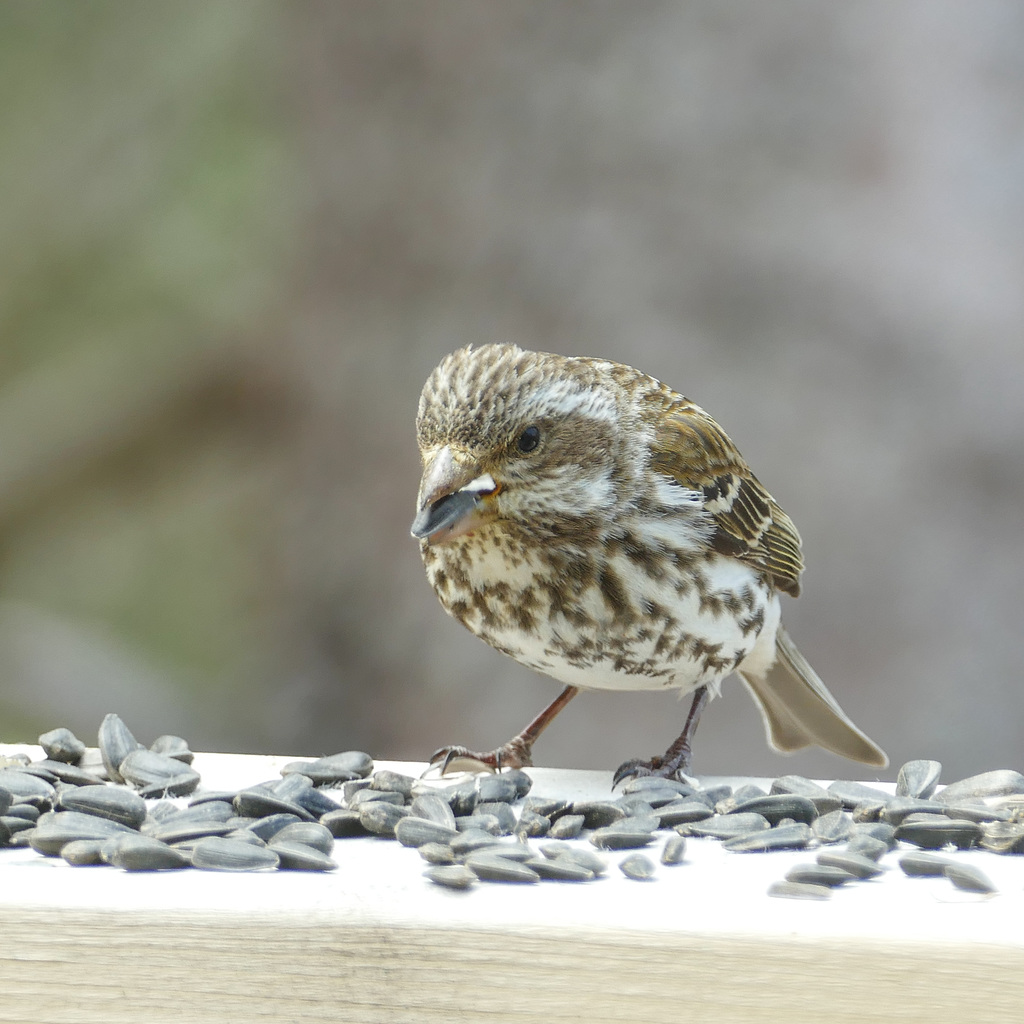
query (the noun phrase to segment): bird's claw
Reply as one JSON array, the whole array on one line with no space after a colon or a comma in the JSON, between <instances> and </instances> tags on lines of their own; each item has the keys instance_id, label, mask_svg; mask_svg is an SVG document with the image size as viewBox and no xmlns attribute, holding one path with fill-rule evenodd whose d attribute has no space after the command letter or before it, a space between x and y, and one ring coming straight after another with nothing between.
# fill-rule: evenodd
<instances>
[{"instance_id":1,"label":"bird's claw","mask_svg":"<svg viewBox=\"0 0 1024 1024\"><path fill-rule=\"evenodd\" d=\"M429 761L431 768L438 768L440 776L460 771L486 772L498 772L503 769L512 769L532 766L531 745L518 736L494 750L487 752L474 751L464 746L456 745L443 747L434 752Z\"/></svg>"},{"instance_id":2,"label":"bird's claw","mask_svg":"<svg viewBox=\"0 0 1024 1024\"><path fill-rule=\"evenodd\" d=\"M613 789L623 782L642 777L652 777L663 778L675 781L685 781L687 777L686 773L689 766L689 757L668 759L656 756L647 761L640 759L631 759L620 765L613 775Z\"/></svg>"}]
</instances>

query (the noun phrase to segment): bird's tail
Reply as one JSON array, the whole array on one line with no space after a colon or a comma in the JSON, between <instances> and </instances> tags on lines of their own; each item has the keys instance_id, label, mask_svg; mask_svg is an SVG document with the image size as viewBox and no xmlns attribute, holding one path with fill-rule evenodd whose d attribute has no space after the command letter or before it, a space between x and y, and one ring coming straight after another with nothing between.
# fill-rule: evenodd
<instances>
[{"instance_id":1,"label":"bird's tail","mask_svg":"<svg viewBox=\"0 0 1024 1024\"><path fill-rule=\"evenodd\" d=\"M797 648L780 623L776 639L776 659L770 670L763 676L739 673L761 709L769 742L777 751L789 753L814 744L854 761L877 767L885 767L888 763L887 755L851 721Z\"/></svg>"}]
</instances>

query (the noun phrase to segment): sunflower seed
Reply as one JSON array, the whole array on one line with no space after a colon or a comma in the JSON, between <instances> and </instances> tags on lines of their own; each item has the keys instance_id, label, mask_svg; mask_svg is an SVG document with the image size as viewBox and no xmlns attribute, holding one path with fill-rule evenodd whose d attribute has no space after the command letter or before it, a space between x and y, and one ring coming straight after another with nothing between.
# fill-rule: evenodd
<instances>
[{"instance_id":1,"label":"sunflower seed","mask_svg":"<svg viewBox=\"0 0 1024 1024\"><path fill-rule=\"evenodd\" d=\"M314 821L314 816L295 802L283 799L259 787L252 787L241 791L235 796L232 804L236 813L241 816L260 818L278 814L290 814L301 820Z\"/></svg>"},{"instance_id":2,"label":"sunflower seed","mask_svg":"<svg viewBox=\"0 0 1024 1024\"><path fill-rule=\"evenodd\" d=\"M733 794L733 787L725 782L717 785L702 788L697 791L696 795L701 797L707 801L709 806L714 807L720 801L726 799Z\"/></svg>"},{"instance_id":3,"label":"sunflower seed","mask_svg":"<svg viewBox=\"0 0 1024 1024\"><path fill-rule=\"evenodd\" d=\"M294 798L294 802L307 811L315 818L319 819L325 814L341 809L341 805L329 796L326 791L310 786L297 793ZM294 776L304 778L306 776Z\"/></svg>"},{"instance_id":4,"label":"sunflower seed","mask_svg":"<svg viewBox=\"0 0 1024 1024\"><path fill-rule=\"evenodd\" d=\"M910 843L923 849L939 849L951 843L959 849L967 849L977 844L982 834L981 826L975 822L963 820L938 818L937 820L923 820L905 821L896 828L896 838Z\"/></svg>"},{"instance_id":5,"label":"sunflower seed","mask_svg":"<svg viewBox=\"0 0 1024 1024\"><path fill-rule=\"evenodd\" d=\"M661 828L673 828L678 825L706 820L714 815L712 809L699 799L687 798L663 805L657 809Z\"/></svg>"},{"instance_id":6,"label":"sunflower seed","mask_svg":"<svg viewBox=\"0 0 1024 1024\"><path fill-rule=\"evenodd\" d=\"M306 794L315 792L312 781L300 773L295 773L278 778L269 780L251 788L261 789L281 799L295 803L300 803L301 798Z\"/></svg>"},{"instance_id":7,"label":"sunflower seed","mask_svg":"<svg viewBox=\"0 0 1024 1024\"><path fill-rule=\"evenodd\" d=\"M58 811L79 811L116 821L133 829L138 829L145 819L147 811L145 801L135 793L123 787L102 785L86 787L63 789L58 796L55 806Z\"/></svg>"},{"instance_id":8,"label":"sunflower seed","mask_svg":"<svg viewBox=\"0 0 1024 1024\"><path fill-rule=\"evenodd\" d=\"M773 825L785 818L809 824L819 815L815 804L807 797L797 794L780 793L772 795L764 795L741 801L732 813L737 814L754 812L763 816Z\"/></svg>"},{"instance_id":9,"label":"sunflower seed","mask_svg":"<svg viewBox=\"0 0 1024 1024\"><path fill-rule=\"evenodd\" d=\"M572 812L577 815L582 815L584 819L584 828L595 829L606 827L625 817L625 812L622 807L611 801L595 800L591 801L574 801Z\"/></svg>"},{"instance_id":10,"label":"sunflower seed","mask_svg":"<svg viewBox=\"0 0 1024 1024\"><path fill-rule=\"evenodd\" d=\"M50 856L58 856L66 843L78 839L104 840L114 835L135 834L133 830L110 819L75 811L47 812L41 816L35 827L31 832L29 843L37 852Z\"/></svg>"},{"instance_id":11,"label":"sunflower seed","mask_svg":"<svg viewBox=\"0 0 1024 1024\"><path fill-rule=\"evenodd\" d=\"M619 850L640 848L651 844L655 838L652 831L639 829L635 830L618 829L610 827L597 829L590 834L590 842L599 849L608 850Z\"/></svg>"},{"instance_id":12,"label":"sunflower seed","mask_svg":"<svg viewBox=\"0 0 1024 1024\"><path fill-rule=\"evenodd\" d=\"M25 802L40 806L52 806L56 793L54 786L45 780L20 769L12 768L0 769L0 788L9 794L18 802Z\"/></svg>"},{"instance_id":13,"label":"sunflower seed","mask_svg":"<svg viewBox=\"0 0 1024 1024\"><path fill-rule=\"evenodd\" d=\"M455 816L451 809L451 805L436 793L429 792L418 795L414 798L410 806L411 815L421 818L430 820L453 831L456 829Z\"/></svg>"},{"instance_id":14,"label":"sunflower seed","mask_svg":"<svg viewBox=\"0 0 1024 1024\"><path fill-rule=\"evenodd\" d=\"M142 832L151 832L157 828L174 824L218 822L227 823L234 817L234 811L231 803L222 800L198 803L194 803L183 809L179 809L172 803L150 806L149 817L143 826ZM169 808L170 814L160 809L162 807Z\"/></svg>"},{"instance_id":15,"label":"sunflower seed","mask_svg":"<svg viewBox=\"0 0 1024 1024\"><path fill-rule=\"evenodd\" d=\"M884 806L890 798L888 794L882 791L858 782L837 780L828 787L827 792L840 799L845 810L852 810L862 804Z\"/></svg>"},{"instance_id":16,"label":"sunflower seed","mask_svg":"<svg viewBox=\"0 0 1024 1024\"><path fill-rule=\"evenodd\" d=\"M662 864L667 865L676 865L684 861L686 850L686 837L677 834L669 837L663 845L660 859Z\"/></svg>"},{"instance_id":17,"label":"sunflower seed","mask_svg":"<svg viewBox=\"0 0 1024 1024\"><path fill-rule=\"evenodd\" d=\"M98 745L107 774L111 781L120 783L125 781L119 770L122 763L127 756L141 747L131 732L118 715L111 713L106 715L100 726L98 736Z\"/></svg>"},{"instance_id":18,"label":"sunflower seed","mask_svg":"<svg viewBox=\"0 0 1024 1024\"><path fill-rule=\"evenodd\" d=\"M14 803L14 797L12 793L5 788L0 788L0 815L5 815Z\"/></svg>"},{"instance_id":19,"label":"sunflower seed","mask_svg":"<svg viewBox=\"0 0 1024 1024\"><path fill-rule=\"evenodd\" d=\"M479 803L491 803L495 802L510 803L515 801L518 797L518 789L515 779L506 774L479 775L476 782Z\"/></svg>"},{"instance_id":20,"label":"sunflower seed","mask_svg":"<svg viewBox=\"0 0 1024 1024\"><path fill-rule=\"evenodd\" d=\"M704 821L695 822L686 826L687 833L693 836L726 839L768 829L770 825L766 818L760 814L750 812L721 815L717 815Z\"/></svg>"},{"instance_id":21,"label":"sunflower seed","mask_svg":"<svg viewBox=\"0 0 1024 1024\"><path fill-rule=\"evenodd\" d=\"M905 874L912 877L933 876L941 876L945 874L946 867L950 866L953 862L947 858L923 852L912 851L899 858L899 865Z\"/></svg>"},{"instance_id":22,"label":"sunflower seed","mask_svg":"<svg viewBox=\"0 0 1024 1024\"><path fill-rule=\"evenodd\" d=\"M761 798L767 795L761 787L753 784L746 784L738 787L715 804L715 811L719 814L733 813L739 805L750 800Z\"/></svg>"},{"instance_id":23,"label":"sunflower seed","mask_svg":"<svg viewBox=\"0 0 1024 1024\"><path fill-rule=\"evenodd\" d=\"M566 840L578 837L583 827L584 819L583 815L566 814L557 818L551 826L547 834L551 838Z\"/></svg>"},{"instance_id":24,"label":"sunflower seed","mask_svg":"<svg viewBox=\"0 0 1024 1024\"><path fill-rule=\"evenodd\" d=\"M32 804L22 803L17 803L10 806L3 816L24 819L33 823L38 820L41 813L40 809Z\"/></svg>"},{"instance_id":25,"label":"sunflower seed","mask_svg":"<svg viewBox=\"0 0 1024 1024\"><path fill-rule=\"evenodd\" d=\"M86 750L86 745L73 734L69 729L61 727L50 731L39 736L38 742L46 754L47 758L60 762L75 765L80 761Z\"/></svg>"},{"instance_id":26,"label":"sunflower seed","mask_svg":"<svg viewBox=\"0 0 1024 1024\"><path fill-rule=\"evenodd\" d=\"M171 735L162 735L153 742L149 749L153 752L170 757L187 765L191 765L195 754L190 750L188 742L179 736Z\"/></svg>"},{"instance_id":27,"label":"sunflower seed","mask_svg":"<svg viewBox=\"0 0 1024 1024\"><path fill-rule=\"evenodd\" d=\"M50 770L49 765L57 765L60 763L46 760L37 760L27 765L21 770L25 773L52 784L57 783L57 776L54 772Z\"/></svg>"},{"instance_id":28,"label":"sunflower seed","mask_svg":"<svg viewBox=\"0 0 1024 1024\"><path fill-rule=\"evenodd\" d=\"M692 786L676 780L649 776L641 776L630 780L624 784L621 791L623 795L637 794L643 795L645 790L670 790L675 793L674 799L693 796L698 791Z\"/></svg>"},{"instance_id":29,"label":"sunflower seed","mask_svg":"<svg viewBox=\"0 0 1024 1024\"><path fill-rule=\"evenodd\" d=\"M633 795L618 798L615 802L621 807L626 817L651 817L654 813L654 808L650 803L641 797Z\"/></svg>"},{"instance_id":30,"label":"sunflower seed","mask_svg":"<svg viewBox=\"0 0 1024 1024\"><path fill-rule=\"evenodd\" d=\"M402 794L392 791L368 788L357 791L346 803L351 808L359 808L374 803L386 803L401 807L405 805L405 800Z\"/></svg>"},{"instance_id":31,"label":"sunflower seed","mask_svg":"<svg viewBox=\"0 0 1024 1024\"><path fill-rule=\"evenodd\" d=\"M58 781L66 785L79 787L104 785L104 780L94 773L86 770L79 766L48 759L34 763L25 770L42 777L46 777L49 782ZM46 775L42 775L45 769Z\"/></svg>"},{"instance_id":32,"label":"sunflower seed","mask_svg":"<svg viewBox=\"0 0 1024 1024\"><path fill-rule=\"evenodd\" d=\"M192 866L203 870L248 871L271 870L279 866L279 855L267 847L260 847L236 840L216 837L200 839L192 850Z\"/></svg>"},{"instance_id":33,"label":"sunflower seed","mask_svg":"<svg viewBox=\"0 0 1024 1024\"><path fill-rule=\"evenodd\" d=\"M517 819L514 811L508 803L487 801L489 802L478 802L470 818L477 818L492 817L498 821L498 829L496 834L503 835L510 835L517 825Z\"/></svg>"},{"instance_id":34,"label":"sunflower seed","mask_svg":"<svg viewBox=\"0 0 1024 1024\"><path fill-rule=\"evenodd\" d=\"M596 877L595 873L590 869L567 858L550 859L543 857L534 857L524 862L524 863L544 879L567 881L589 881Z\"/></svg>"},{"instance_id":35,"label":"sunflower seed","mask_svg":"<svg viewBox=\"0 0 1024 1024\"><path fill-rule=\"evenodd\" d=\"M359 778L367 778L373 770L373 759L367 754L360 751L346 751L307 762L301 761L291 762L282 768L282 774L298 773L309 777L315 785L337 785Z\"/></svg>"},{"instance_id":36,"label":"sunflower seed","mask_svg":"<svg viewBox=\"0 0 1024 1024\"><path fill-rule=\"evenodd\" d=\"M1015 854L1024 853L1024 822L985 822L982 826L982 837L979 843L984 849L1001 854Z\"/></svg>"},{"instance_id":37,"label":"sunflower seed","mask_svg":"<svg viewBox=\"0 0 1024 1024\"><path fill-rule=\"evenodd\" d=\"M624 858L618 865L624 875L633 880L644 881L653 879L656 869L655 865L649 858L642 854L637 853Z\"/></svg>"},{"instance_id":38,"label":"sunflower seed","mask_svg":"<svg viewBox=\"0 0 1024 1024\"><path fill-rule=\"evenodd\" d=\"M328 854L305 843L290 841L279 841L276 836L267 847L278 855L280 868L286 870L317 871L332 871L337 869L338 865Z\"/></svg>"},{"instance_id":39,"label":"sunflower seed","mask_svg":"<svg viewBox=\"0 0 1024 1024\"><path fill-rule=\"evenodd\" d=\"M865 857L876 862L892 848L887 843L870 835L869 834L851 835L845 848L847 853Z\"/></svg>"},{"instance_id":40,"label":"sunflower seed","mask_svg":"<svg viewBox=\"0 0 1024 1024\"><path fill-rule=\"evenodd\" d=\"M369 834L362 824L358 810L350 809L340 809L321 816L320 822L327 827L335 838L347 838L365 836Z\"/></svg>"},{"instance_id":41,"label":"sunflower seed","mask_svg":"<svg viewBox=\"0 0 1024 1024\"><path fill-rule=\"evenodd\" d=\"M424 871L424 876L437 885L447 888L458 890L464 890L472 887L476 884L477 878L476 874L464 865L460 864L436 864Z\"/></svg>"},{"instance_id":42,"label":"sunflower seed","mask_svg":"<svg viewBox=\"0 0 1024 1024\"><path fill-rule=\"evenodd\" d=\"M423 859L429 863L442 865L447 864L452 864L456 862L456 855L450 846L446 843L430 842L418 847L418 852Z\"/></svg>"},{"instance_id":43,"label":"sunflower seed","mask_svg":"<svg viewBox=\"0 0 1024 1024\"><path fill-rule=\"evenodd\" d=\"M334 847L334 838L328 828L317 822L298 822L287 825L272 836L269 841L269 845L275 849L282 843L300 843L318 851L323 854L329 855Z\"/></svg>"},{"instance_id":44,"label":"sunflower seed","mask_svg":"<svg viewBox=\"0 0 1024 1024\"><path fill-rule=\"evenodd\" d=\"M814 884L788 881L778 881L771 884L767 891L767 895L774 897L808 900L827 900L831 898L832 889L826 886Z\"/></svg>"},{"instance_id":45,"label":"sunflower seed","mask_svg":"<svg viewBox=\"0 0 1024 1024\"><path fill-rule=\"evenodd\" d=\"M614 831L631 833L656 831L661 827L659 817L653 813L646 816L638 815L625 817L604 827L603 831Z\"/></svg>"},{"instance_id":46,"label":"sunflower seed","mask_svg":"<svg viewBox=\"0 0 1024 1024\"><path fill-rule=\"evenodd\" d=\"M370 788L371 778L357 778L345 782L341 784L340 789L342 796L343 805L349 805L356 794L357 793Z\"/></svg>"},{"instance_id":47,"label":"sunflower seed","mask_svg":"<svg viewBox=\"0 0 1024 1024\"><path fill-rule=\"evenodd\" d=\"M517 797L519 799L525 798L532 790L533 780L526 772L521 769L513 769L505 772L505 777L512 779L516 787Z\"/></svg>"},{"instance_id":48,"label":"sunflower seed","mask_svg":"<svg viewBox=\"0 0 1024 1024\"><path fill-rule=\"evenodd\" d=\"M823 843L835 843L845 841L851 834L852 818L849 813L842 810L835 810L823 814L812 823L812 830L816 838Z\"/></svg>"},{"instance_id":49,"label":"sunflower seed","mask_svg":"<svg viewBox=\"0 0 1024 1024\"><path fill-rule=\"evenodd\" d=\"M980 802L959 802L955 804L945 804L942 811L947 817L982 822L1004 821L1008 822L1014 819L1013 813L1005 809L993 806L989 806Z\"/></svg>"},{"instance_id":50,"label":"sunflower seed","mask_svg":"<svg viewBox=\"0 0 1024 1024\"><path fill-rule=\"evenodd\" d=\"M876 877L881 874L883 870L876 861L868 857L847 851L837 850L827 850L819 853L816 858L818 864L826 866L839 868L859 878L864 879Z\"/></svg>"},{"instance_id":51,"label":"sunflower seed","mask_svg":"<svg viewBox=\"0 0 1024 1024\"><path fill-rule=\"evenodd\" d=\"M265 842L269 841L276 834L290 825L298 823L303 820L293 813L281 812L255 819L242 826ZM228 824L233 824L236 819L229 819ZM322 822L328 828L327 822Z\"/></svg>"},{"instance_id":52,"label":"sunflower seed","mask_svg":"<svg viewBox=\"0 0 1024 1024\"><path fill-rule=\"evenodd\" d=\"M851 811L853 822L871 823L875 823L879 821L886 806L885 802L864 802L856 805Z\"/></svg>"},{"instance_id":53,"label":"sunflower seed","mask_svg":"<svg viewBox=\"0 0 1024 1024\"><path fill-rule=\"evenodd\" d=\"M403 846L417 848L429 843L447 843L458 834L456 829L429 819L415 816L411 814L398 820L395 826L395 836Z\"/></svg>"},{"instance_id":54,"label":"sunflower seed","mask_svg":"<svg viewBox=\"0 0 1024 1024\"><path fill-rule=\"evenodd\" d=\"M604 874L608 867L608 862L598 854L586 848L579 848L561 843L547 843L540 847L541 853L549 859L567 859L592 871L599 876Z\"/></svg>"},{"instance_id":55,"label":"sunflower seed","mask_svg":"<svg viewBox=\"0 0 1024 1024\"><path fill-rule=\"evenodd\" d=\"M628 792L624 790L620 800L632 799L641 799L652 808L659 808L665 805L677 802L685 798L692 798L692 791L687 787L678 787L666 785L664 780L658 780L663 784L656 786L652 785ZM681 793L680 788L686 791Z\"/></svg>"},{"instance_id":56,"label":"sunflower seed","mask_svg":"<svg viewBox=\"0 0 1024 1024\"><path fill-rule=\"evenodd\" d=\"M156 828L146 830L145 834L169 845L193 842L201 838L212 836L223 836L235 830L231 823L212 819L191 819L181 820L173 819L168 823L159 823Z\"/></svg>"},{"instance_id":57,"label":"sunflower seed","mask_svg":"<svg viewBox=\"0 0 1024 1024\"><path fill-rule=\"evenodd\" d=\"M999 890L983 871L972 865L954 862L945 867L944 874L957 888L968 891L982 893L994 893Z\"/></svg>"},{"instance_id":58,"label":"sunflower seed","mask_svg":"<svg viewBox=\"0 0 1024 1024\"><path fill-rule=\"evenodd\" d=\"M892 849L896 846L895 827L888 823L878 822L870 823L854 823L851 829L851 844L856 837L867 836L885 843L888 850Z\"/></svg>"},{"instance_id":59,"label":"sunflower seed","mask_svg":"<svg viewBox=\"0 0 1024 1024\"><path fill-rule=\"evenodd\" d=\"M814 836L809 826L804 823L797 823L792 825L777 827L744 835L736 836L723 842L723 848L736 852L764 852L774 850L806 848Z\"/></svg>"},{"instance_id":60,"label":"sunflower seed","mask_svg":"<svg viewBox=\"0 0 1024 1024\"><path fill-rule=\"evenodd\" d=\"M495 836L479 830L471 829L457 834L449 843L456 856L463 857L477 850L500 845L500 841Z\"/></svg>"},{"instance_id":61,"label":"sunflower seed","mask_svg":"<svg viewBox=\"0 0 1024 1024\"><path fill-rule=\"evenodd\" d=\"M933 760L913 760L907 762L900 768L897 778L895 794L899 796L927 799L932 796L936 788L941 772L941 763Z\"/></svg>"},{"instance_id":62,"label":"sunflower seed","mask_svg":"<svg viewBox=\"0 0 1024 1024\"><path fill-rule=\"evenodd\" d=\"M99 840L75 840L65 844L61 850L60 855L67 863L73 866L89 866L106 864L102 857L101 852L103 841Z\"/></svg>"},{"instance_id":63,"label":"sunflower seed","mask_svg":"<svg viewBox=\"0 0 1024 1024\"><path fill-rule=\"evenodd\" d=\"M533 811L523 810L513 830L517 836L524 838L539 838L549 833L552 823L548 818Z\"/></svg>"},{"instance_id":64,"label":"sunflower seed","mask_svg":"<svg viewBox=\"0 0 1024 1024\"><path fill-rule=\"evenodd\" d=\"M1017 794L1024 794L1024 775L1014 770L1003 769L983 773L952 783L936 794L936 799L944 803L950 803L979 798Z\"/></svg>"},{"instance_id":65,"label":"sunflower seed","mask_svg":"<svg viewBox=\"0 0 1024 1024\"><path fill-rule=\"evenodd\" d=\"M122 779L139 788L141 796L159 796L165 794L179 796L188 795L196 789L200 781L199 773L177 760L141 747L127 754L120 763L117 769Z\"/></svg>"},{"instance_id":66,"label":"sunflower seed","mask_svg":"<svg viewBox=\"0 0 1024 1024\"><path fill-rule=\"evenodd\" d=\"M102 752L98 747L87 747L84 753L76 766L98 777L103 781L113 781L109 776L103 761Z\"/></svg>"},{"instance_id":67,"label":"sunflower seed","mask_svg":"<svg viewBox=\"0 0 1024 1024\"><path fill-rule=\"evenodd\" d=\"M829 793L826 789L809 779L796 775L786 775L774 780L770 789L770 795L783 794L799 795L808 798L814 803L819 815L823 815L841 808L842 802L839 797Z\"/></svg>"},{"instance_id":68,"label":"sunflower seed","mask_svg":"<svg viewBox=\"0 0 1024 1024\"><path fill-rule=\"evenodd\" d=\"M559 798L551 798L531 796L523 800L522 809L543 815L553 822L570 812L572 804L570 800Z\"/></svg>"},{"instance_id":69,"label":"sunflower seed","mask_svg":"<svg viewBox=\"0 0 1024 1024\"><path fill-rule=\"evenodd\" d=\"M114 866L130 871L150 871L185 868L190 864L189 858L182 852L148 836L133 835L119 839L109 856L108 862Z\"/></svg>"},{"instance_id":70,"label":"sunflower seed","mask_svg":"<svg viewBox=\"0 0 1024 1024\"><path fill-rule=\"evenodd\" d=\"M413 789L416 780L410 776L389 770L383 769L375 772L370 781L370 789L398 793L403 797L403 801L408 803L412 798Z\"/></svg>"},{"instance_id":71,"label":"sunflower seed","mask_svg":"<svg viewBox=\"0 0 1024 1024\"><path fill-rule=\"evenodd\" d=\"M490 851L481 850L466 860L466 866L481 880L520 883L531 883L539 881L540 875L527 865L495 854Z\"/></svg>"},{"instance_id":72,"label":"sunflower seed","mask_svg":"<svg viewBox=\"0 0 1024 1024\"><path fill-rule=\"evenodd\" d=\"M395 826L403 818L409 815L408 808L388 803L376 802L363 805L359 810L360 823L368 831L385 838L395 838Z\"/></svg>"},{"instance_id":73,"label":"sunflower seed","mask_svg":"<svg viewBox=\"0 0 1024 1024\"><path fill-rule=\"evenodd\" d=\"M476 786L471 780L437 791L438 795L447 801L456 817L471 815L476 804L478 797Z\"/></svg>"},{"instance_id":74,"label":"sunflower seed","mask_svg":"<svg viewBox=\"0 0 1024 1024\"><path fill-rule=\"evenodd\" d=\"M269 845L261 837L257 835L248 828L244 827L242 828L237 828L225 834L223 838L235 840L254 846L263 847ZM182 844L183 847L187 844Z\"/></svg>"},{"instance_id":75,"label":"sunflower seed","mask_svg":"<svg viewBox=\"0 0 1024 1024\"><path fill-rule=\"evenodd\" d=\"M833 888L854 880L859 877L842 868L829 864L816 863L812 864L798 864L788 870L785 876L786 881L819 885Z\"/></svg>"},{"instance_id":76,"label":"sunflower seed","mask_svg":"<svg viewBox=\"0 0 1024 1024\"><path fill-rule=\"evenodd\" d=\"M939 814L944 813L945 805L937 801L910 797L896 796L883 809L880 816L881 820L897 826L911 815L920 813Z\"/></svg>"},{"instance_id":77,"label":"sunflower seed","mask_svg":"<svg viewBox=\"0 0 1024 1024\"><path fill-rule=\"evenodd\" d=\"M469 831L483 831L495 837L509 834L503 827L497 816L490 814L475 814L456 817L456 828L458 832Z\"/></svg>"},{"instance_id":78,"label":"sunflower seed","mask_svg":"<svg viewBox=\"0 0 1024 1024\"><path fill-rule=\"evenodd\" d=\"M9 842L20 833L29 831L35 828L35 821L12 815L0 816L0 847Z\"/></svg>"}]
</instances>

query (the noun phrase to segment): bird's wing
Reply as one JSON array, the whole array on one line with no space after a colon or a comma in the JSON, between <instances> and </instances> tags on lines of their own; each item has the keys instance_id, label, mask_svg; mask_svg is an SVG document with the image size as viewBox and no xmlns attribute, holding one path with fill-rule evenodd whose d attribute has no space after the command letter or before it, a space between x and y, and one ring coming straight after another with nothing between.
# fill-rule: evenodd
<instances>
[{"instance_id":1,"label":"bird's wing","mask_svg":"<svg viewBox=\"0 0 1024 1024\"><path fill-rule=\"evenodd\" d=\"M675 404L663 415L654 441L652 466L685 487L704 493L704 508L713 516L716 529L711 541L713 547L770 574L776 587L795 596L799 593L799 578L804 568L799 534L791 520L753 474L731 440L714 420L698 406L684 400Z\"/></svg>"}]
</instances>

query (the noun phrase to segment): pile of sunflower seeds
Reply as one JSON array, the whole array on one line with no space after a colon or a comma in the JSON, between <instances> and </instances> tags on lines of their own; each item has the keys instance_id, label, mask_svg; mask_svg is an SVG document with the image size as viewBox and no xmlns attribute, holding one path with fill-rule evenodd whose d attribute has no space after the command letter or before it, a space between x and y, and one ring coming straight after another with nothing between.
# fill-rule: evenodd
<instances>
[{"instance_id":1,"label":"pile of sunflower seeds","mask_svg":"<svg viewBox=\"0 0 1024 1024\"><path fill-rule=\"evenodd\" d=\"M440 886L466 890L479 882L532 883L545 879L582 882L604 877L613 856L625 877L644 882L659 871L646 849L665 867L685 861L687 839L720 840L725 849L739 853L817 848L815 861L795 866L768 890L771 896L826 900L835 887L879 876L883 854L902 847L901 868L909 876L941 875L966 891L993 893L996 887L977 868L933 851L978 847L1000 854L1024 854L1024 775L1010 770L992 771L937 789L941 766L935 761L910 761L901 768L894 794L853 782L837 782L826 788L793 774L774 780L768 791L756 786L708 786L651 778L634 779L608 800L571 800L530 796L531 778L519 769L441 786L388 770L375 770L372 757L356 750L284 766L280 777L236 791L201 791L188 744L179 737L163 736L146 749L116 714L103 719L96 748L89 748L66 729L56 729L38 738L47 758L32 763L26 756L0 760L0 847L26 847L75 865L110 864L133 872L191 867L218 871L334 870L335 840L376 835L415 849L428 865L424 876Z\"/></svg>"}]
</instances>

